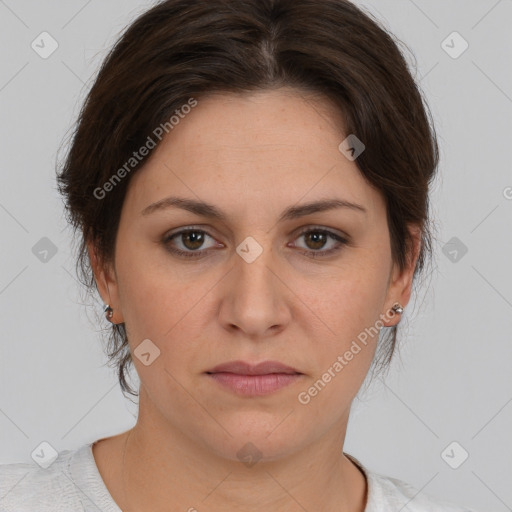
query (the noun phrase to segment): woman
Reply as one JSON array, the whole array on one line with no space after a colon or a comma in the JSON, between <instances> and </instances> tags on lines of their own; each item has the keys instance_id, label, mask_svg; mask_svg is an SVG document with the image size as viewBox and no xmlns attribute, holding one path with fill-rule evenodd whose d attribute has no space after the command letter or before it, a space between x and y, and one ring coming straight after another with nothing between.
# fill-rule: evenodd
<instances>
[{"instance_id":1,"label":"woman","mask_svg":"<svg viewBox=\"0 0 512 512\"><path fill-rule=\"evenodd\" d=\"M423 269L432 249L427 195L438 164L437 141L423 99L394 40L373 18L346 0L166 0L149 9L130 26L107 57L82 109L71 148L57 179L73 226L81 237L78 265L87 286L99 292L112 327L111 356L118 366L121 388L135 395L124 376L132 361L140 378L138 419L133 429L63 453L45 469L15 463L1 468L2 510L203 511L328 511L347 512L467 510L423 494L404 482L375 473L343 450L351 403L371 369L386 369L395 348L397 326L410 298L413 282Z\"/></svg>"}]
</instances>

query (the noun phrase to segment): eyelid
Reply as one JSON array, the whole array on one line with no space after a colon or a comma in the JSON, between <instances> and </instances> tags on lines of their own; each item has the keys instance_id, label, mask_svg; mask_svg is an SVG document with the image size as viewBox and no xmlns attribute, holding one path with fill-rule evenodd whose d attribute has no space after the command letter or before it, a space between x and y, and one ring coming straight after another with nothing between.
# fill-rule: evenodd
<instances>
[{"instance_id":1,"label":"eyelid","mask_svg":"<svg viewBox=\"0 0 512 512\"><path fill-rule=\"evenodd\" d=\"M331 233L341 238L345 239L348 244L351 240L351 237L345 232L338 229L322 225L311 225L301 228L296 236L299 236L305 233L312 231L323 231Z\"/></svg>"},{"instance_id":2,"label":"eyelid","mask_svg":"<svg viewBox=\"0 0 512 512\"><path fill-rule=\"evenodd\" d=\"M201 232L206 234L212 238L217 238L218 235L211 234L217 231L210 226L198 225L186 225L169 231L164 234L163 238L168 239L175 235L181 234L185 232L194 231Z\"/></svg>"},{"instance_id":3,"label":"eyelid","mask_svg":"<svg viewBox=\"0 0 512 512\"><path fill-rule=\"evenodd\" d=\"M199 232L209 237L217 242L217 246L220 245L224 246L224 244L216 241L216 237L209 233L204 227L197 226L188 226L176 229L167 233L163 236L163 242L166 243L175 237L177 237L182 234L189 232ZM201 249L196 251L187 251L190 252L195 252L208 251L212 249Z\"/></svg>"},{"instance_id":4,"label":"eyelid","mask_svg":"<svg viewBox=\"0 0 512 512\"><path fill-rule=\"evenodd\" d=\"M320 226L309 226L302 229L294 238L300 238L302 235L314 232L325 234L327 237L336 242L335 247L325 250L316 250L306 249L298 247L300 253L315 259L327 258L340 252L343 247L351 244L351 238L344 233L342 235L331 228Z\"/></svg>"},{"instance_id":5,"label":"eyelid","mask_svg":"<svg viewBox=\"0 0 512 512\"><path fill-rule=\"evenodd\" d=\"M344 239L347 243L351 243L351 236L345 232L338 229L323 225L308 225L300 228L293 236L297 237L314 230L327 231ZM175 230L166 233L163 238L167 240L173 236L184 232L191 231L198 231L202 232L206 234L212 238L216 238L208 231L212 228L208 227L204 227L203 225L191 225L178 228Z\"/></svg>"},{"instance_id":6,"label":"eyelid","mask_svg":"<svg viewBox=\"0 0 512 512\"><path fill-rule=\"evenodd\" d=\"M330 227L315 225L310 225L301 227L299 232L294 235L294 240L305 234L312 232L319 232L324 234L332 240L337 242L336 247L326 250L313 250L297 247L300 253L305 255L313 259L317 259L326 258L341 251L343 247L351 244L351 237L345 233ZM175 237L190 232L200 232L216 241L215 237L211 235L208 231L199 226L189 226L181 227L164 235L162 244L166 245ZM180 257L196 258L198 259L214 250L214 248L191 250L184 250L176 248L167 249ZM220 246L225 246L221 242Z\"/></svg>"}]
</instances>

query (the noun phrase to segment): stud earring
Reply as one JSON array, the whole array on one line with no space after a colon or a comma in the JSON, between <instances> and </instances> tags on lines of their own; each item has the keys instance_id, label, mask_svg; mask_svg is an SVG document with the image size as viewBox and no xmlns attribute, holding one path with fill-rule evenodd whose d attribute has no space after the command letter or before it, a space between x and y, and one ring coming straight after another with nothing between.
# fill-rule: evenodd
<instances>
[{"instance_id":1,"label":"stud earring","mask_svg":"<svg viewBox=\"0 0 512 512\"><path fill-rule=\"evenodd\" d=\"M398 302L396 302L392 307L391 309L396 313L401 314L403 313L404 309L400 303Z\"/></svg>"},{"instance_id":2,"label":"stud earring","mask_svg":"<svg viewBox=\"0 0 512 512\"><path fill-rule=\"evenodd\" d=\"M110 321L110 320L113 316L113 309L108 305L109 304L105 305L104 311L107 319Z\"/></svg>"}]
</instances>

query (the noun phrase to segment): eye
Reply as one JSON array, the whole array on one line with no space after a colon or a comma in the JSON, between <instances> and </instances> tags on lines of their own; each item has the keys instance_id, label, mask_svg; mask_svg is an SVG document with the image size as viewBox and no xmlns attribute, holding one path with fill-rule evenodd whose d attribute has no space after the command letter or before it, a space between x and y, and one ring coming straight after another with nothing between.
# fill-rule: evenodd
<instances>
[{"instance_id":1,"label":"eye","mask_svg":"<svg viewBox=\"0 0 512 512\"><path fill-rule=\"evenodd\" d=\"M206 238L216 240L203 230L190 227L165 236L163 242L164 244L171 253L190 258L199 258L210 252L210 248L215 247L219 247L219 244L214 244L206 249L201 249L204 245ZM307 245L310 249L299 252L313 258L325 257L340 251L343 246L349 243L349 240L333 232L323 228L309 228L303 230L297 238L304 237ZM331 247L326 250L322 250L329 241L331 241ZM181 244L181 248L175 246L175 244Z\"/></svg>"},{"instance_id":2,"label":"eye","mask_svg":"<svg viewBox=\"0 0 512 512\"><path fill-rule=\"evenodd\" d=\"M169 235L164 238L163 243L167 246L169 251L180 256L191 257L200 257L209 250L197 250L203 246L206 237L213 239L209 234L202 230L192 228L188 228ZM179 248L173 247L171 242L175 240L180 243L185 250Z\"/></svg>"},{"instance_id":3,"label":"eye","mask_svg":"<svg viewBox=\"0 0 512 512\"><path fill-rule=\"evenodd\" d=\"M299 233L299 238L303 236L308 247L314 250L299 251L314 258L328 256L340 251L342 247L348 243L349 240L331 231L321 228L309 228ZM334 241L329 249L325 250L321 250L329 240Z\"/></svg>"}]
</instances>

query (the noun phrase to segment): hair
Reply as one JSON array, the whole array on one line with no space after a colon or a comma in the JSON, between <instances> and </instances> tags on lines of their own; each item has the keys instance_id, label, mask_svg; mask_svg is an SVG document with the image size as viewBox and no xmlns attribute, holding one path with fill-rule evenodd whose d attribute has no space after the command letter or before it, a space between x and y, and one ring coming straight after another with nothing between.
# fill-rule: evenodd
<instances>
[{"instance_id":1,"label":"hair","mask_svg":"<svg viewBox=\"0 0 512 512\"><path fill-rule=\"evenodd\" d=\"M414 282L432 254L432 224L429 214L429 185L438 167L439 151L431 114L399 48L402 43L386 30L372 15L346 0L167 0L155 4L127 27L106 56L80 111L65 160L57 172L58 190L64 196L67 220L79 236L77 275L89 294L98 291L87 249L87 241L93 241L101 261L113 263L121 209L131 177L142 167L150 155L141 158L128 173L120 171L159 126L169 126L170 117L192 98L200 98L214 92L240 94L287 87L329 99L342 115L346 132L340 140L352 133L365 144L365 149L355 161L362 175L385 199L393 262L403 270L409 261L413 239L407 226L413 224L421 228L421 244L413 278ZM115 365L122 390L137 395L126 380L126 373L132 362L124 323L111 326L108 348L109 364ZM373 364L384 370L395 352L397 326L386 328ZM98 192L109 181L109 193L98 197ZM115 173L120 179L113 183Z\"/></svg>"}]
</instances>

